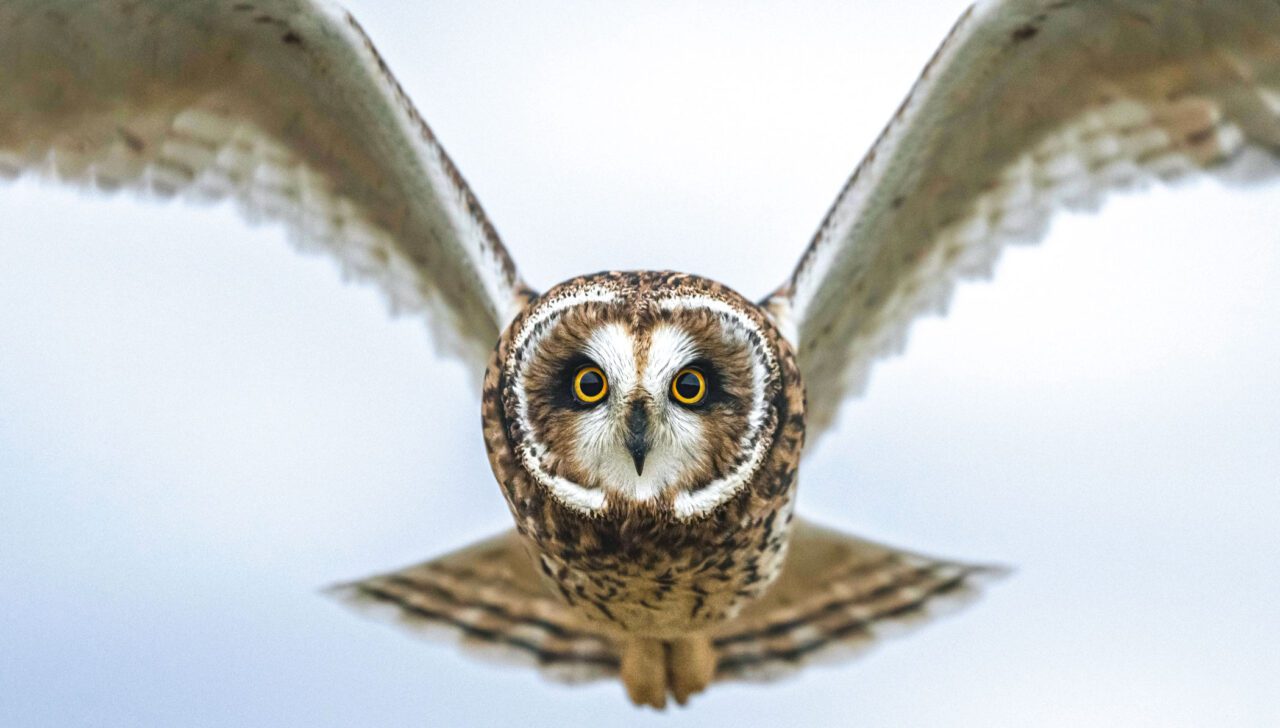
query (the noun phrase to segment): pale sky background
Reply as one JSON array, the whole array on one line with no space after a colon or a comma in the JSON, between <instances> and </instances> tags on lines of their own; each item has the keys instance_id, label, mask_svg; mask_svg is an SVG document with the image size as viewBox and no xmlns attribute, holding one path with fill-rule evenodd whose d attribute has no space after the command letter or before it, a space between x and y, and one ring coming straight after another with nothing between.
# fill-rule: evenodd
<instances>
[{"instance_id":1,"label":"pale sky background","mask_svg":"<svg viewBox=\"0 0 1280 728\"><path fill-rule=\"evenodd\" d=\"M510 526L483 454L476 392L460 365L437 358L420 320L389 318L375 290L343 284L329 260L293 254L278 227L249 228L226 206L200 208L92 198L27 181L0 188L0 726L854 725L875 726L997 725L1255 726L1280 724L1280 533L1280 186L1240 192L1205 183L1113 200L1099 217L1060 217L1043 245L1008 251L993 282L962 287L947 317L917 324L906 355L884 363L802 471L800 510L818 520L927 552L1015 564L1018 572L965 612L881 647L856 662L819 666L777 685L722 685L662 718L630 707L617 683L559 687L524 669L490 665L349 613L318 594L320 586L430 557ZM828 204L964 5L963 1L712 3L479 2L365 3L352 7L477 192L530 282L543 288L577 273L607 268L678 268L720 279L756 299L786 275Z\"/></svg>"}]
</instances>

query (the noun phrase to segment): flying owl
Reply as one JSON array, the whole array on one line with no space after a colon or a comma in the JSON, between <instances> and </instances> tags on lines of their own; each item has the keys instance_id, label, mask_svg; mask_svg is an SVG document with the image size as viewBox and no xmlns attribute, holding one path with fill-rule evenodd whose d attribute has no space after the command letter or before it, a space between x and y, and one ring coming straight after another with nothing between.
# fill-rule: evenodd
<instances>
[{"instance_id":1,"label":"flying owl","mask_svg":"<svg viewBox=\"0 0 1280 728\"><path fill-rule=\"evenodd\" d=\"M1056 206L1093 206L1109 190L1206 171L1239 181L1269 175L1280 147L1280 6L1258 0L991 0L966 11L839 195L792 272L757 302L697 275L660 271L611 271L578 276L539 292L526 283L474 195L353 17L318 0L0 0L0 176L39 174L93 189L205 200L234 199L251 217L283 221L301 245L326 250L353 276L378 283L395 309L422 313L437 340L481 377L482 434L495 479L515 521L513 530L433 560L332 588L334 595L410 626L455 635L468 647L494 649L567 681L616 676L634 703L662 708L669 696L681 704L716 680L772 678L834 651L868 645L889 626L917 622L972 594L1002 569L921 555L820 527L794 514L803 451L831 425L845 399L860 392L872 362L901 348L912 319L944 308L956 281L988 273L1003 243L1038 238Z\"/></svg>"}]
</instances>

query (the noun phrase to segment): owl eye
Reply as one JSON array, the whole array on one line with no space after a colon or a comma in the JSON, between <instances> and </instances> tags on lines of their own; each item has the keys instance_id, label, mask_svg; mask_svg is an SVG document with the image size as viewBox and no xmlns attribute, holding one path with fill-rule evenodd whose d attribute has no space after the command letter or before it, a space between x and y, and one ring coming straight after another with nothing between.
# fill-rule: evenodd
<instances>
[{"instance_id":1,"label":"owl eye","mask_svg":"<svg viewBox=\"0 0 1280 728\"><path fill-rule=\"evenodd\" d=\"M706 377L699 370L687 368L680 371L672 381L671 392L676 401L685 405L696 405L704 399L707 393Z\"/></svg>"},{"instance_id":2,"label":"owl eye","mask_svg":"<svg viewBox=\"0 0 1280 728\"><path fill-rule=\"evenodd\" d=\"M587 366L578 370L574 377L573 384L573 393L578 400L587 404L593 404L602 400L606 395L608 391L607 381L601 369L595 366Z\"/></svg>"}]
</instances>

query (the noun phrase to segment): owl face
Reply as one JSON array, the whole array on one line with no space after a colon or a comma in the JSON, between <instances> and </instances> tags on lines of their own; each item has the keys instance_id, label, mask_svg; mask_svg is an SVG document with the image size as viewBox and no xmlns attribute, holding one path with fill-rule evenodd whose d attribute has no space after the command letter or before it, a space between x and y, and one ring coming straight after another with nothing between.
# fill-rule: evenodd
<instances>
[{"instance_id":1,"label":"owl face","mask_svg":"<svg viewBox=\"0 0 1280 728\"><path fill-rule=\"evenodd\" d=\"M652 509L684 519L706 514L749 483L771 446L777 420L775 399L780 391L777 338L766 318L750 303L724 286L697 277L665 273L604 274L570 281L551 290L514 323L504 336L510 340L502 367L504 411L519 465L561 503L582 513L599 514L614 509Z\"/></svg>"}]
</instances>

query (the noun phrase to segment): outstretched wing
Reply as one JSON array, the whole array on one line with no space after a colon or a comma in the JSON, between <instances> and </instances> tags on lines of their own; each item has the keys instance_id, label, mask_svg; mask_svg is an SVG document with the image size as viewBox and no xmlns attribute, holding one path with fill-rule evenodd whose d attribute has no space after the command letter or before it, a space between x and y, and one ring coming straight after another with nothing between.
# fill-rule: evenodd
<instances>
[{"instance_id":1,"label":"outstretched wing","mask_svg":"<svg viewBox=\"0 0 1280 728\"><path fill-rule=\"evenodd\" d=\"M282 219L300 243L332 252L350 275L380 282L395 308L426 313L440 343L468 360L478 374L500 332L528 293L478 202L354 19L320 0L141 0L130 2L82 2L78 0L0 0L0 176L34 172L105 192L122 188L191 199L234 198L251 217Z\"/></svg>"},{"instance_id":2,"label":"outstretched wing","mask_svg":"<svg viewBox=\"0 0 1280 728\"><path fill-rule=\"evenodd\" d=\"M944 310L955 283L962 278L989 275L1003 242L1039 239L1054 207L1095 207L1107 191L1208 170L1228 179L1250 179L1276 172L1280 139L1280 5L1267 0L989 0L970 8L931 60L913 90L841 192L791 277L765 303L793 337L808 391L809 441L830 425L844 396L860 393L873 359L901 349L910 322L919 314Z\"/></svg>"},{"instance_id":3,"label":"outstretched wing","mask_svg":"<svg viewBox=\"0 0 1280 728\"><path fill-rule=\"evenodd\" d=\"M784 676L810 663L867 649L880 639L957 607L976 595L981 585L1004 575L1005 569L939 560L877 544L798 520L781 574L765 595L711 635L717 658L716 680L766 680Z\"/></svg>"},{"instance_id":4,"label":"outstretched wing","mask_svg":"<svg viewBox=\"0 0 1280 728\"><path fill-rule=\"evenodd\" d=\"M535 666L546 676L569 683L616 676L619 669L619 650L614 640L545 589L514 529L437 559L396 571L333 587L329 592L352 606L376 616L386 618L428 636L437 635L459 641L467 649L507 661Z\"/></svg>"}]
</instances>

